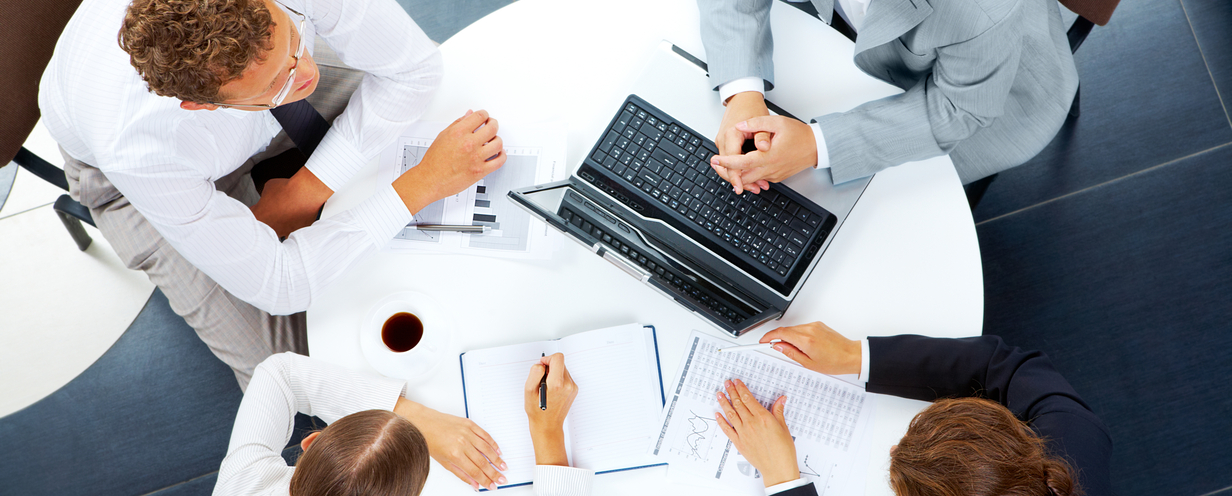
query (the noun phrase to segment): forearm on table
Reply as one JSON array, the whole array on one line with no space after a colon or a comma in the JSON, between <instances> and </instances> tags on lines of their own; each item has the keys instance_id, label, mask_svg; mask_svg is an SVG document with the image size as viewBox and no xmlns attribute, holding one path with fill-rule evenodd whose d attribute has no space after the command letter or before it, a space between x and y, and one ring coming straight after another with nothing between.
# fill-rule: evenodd
<instances>
[{"instance_id":1,"label":"forearm on table","mask_svg":"<svg viewBox=\"0 0 1232 496\"><path fill-rule=\"evenodd\" d=\"M565 466L569 465L563 432L561 428L540 427L532 426L532 439L537 465L548 465Z\"/></svg>"}]
</instances>

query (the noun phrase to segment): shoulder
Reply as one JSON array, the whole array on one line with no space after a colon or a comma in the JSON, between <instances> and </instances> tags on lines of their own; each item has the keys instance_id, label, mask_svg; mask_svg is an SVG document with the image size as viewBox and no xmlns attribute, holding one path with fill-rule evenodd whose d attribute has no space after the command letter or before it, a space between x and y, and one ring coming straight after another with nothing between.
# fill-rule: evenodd
<instances>
[{"instance_id":1,"label":"shoulder","mask_svg":"<svg viewBox=\"0 0 1232 496\"><path fill-rule=\"evenodd\" d=\"M956 42L978 37L1000 23L1010 21L1016 12L1020 11L1024 0L928 0L933 12L920 26L929 25L938 31L950 33L948 37Z\"/></svg>"}]
</instances>

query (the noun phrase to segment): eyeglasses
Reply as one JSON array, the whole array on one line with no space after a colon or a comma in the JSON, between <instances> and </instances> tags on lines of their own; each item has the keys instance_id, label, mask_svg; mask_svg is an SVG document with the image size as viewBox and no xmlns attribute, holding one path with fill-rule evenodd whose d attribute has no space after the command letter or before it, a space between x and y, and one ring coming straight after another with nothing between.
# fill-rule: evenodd
<instances>
[{"instance_id":1,"label":"eyeglasses","mask_svg":"<svg viewBox=\"0 0 1232 496\"><path fill-rule=\"evenodd\" d=\"M306 17L297 11L279 3L281 5L289 11L300 17L298 33L300 40L297 48L293 56L294 62L287 79L284 85L274 98L271 104L231 104L211 102L205 102L216 106L241 109L271 109L277 107L282 104L292 91L298 64L306 47L306 38L303 34L306 27Z\"/></svg>"}]
</instances>

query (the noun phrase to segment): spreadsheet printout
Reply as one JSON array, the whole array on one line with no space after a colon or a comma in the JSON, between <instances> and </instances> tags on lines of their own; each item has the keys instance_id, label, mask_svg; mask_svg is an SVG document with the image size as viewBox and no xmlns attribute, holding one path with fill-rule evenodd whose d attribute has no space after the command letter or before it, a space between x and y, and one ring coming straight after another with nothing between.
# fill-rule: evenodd
<instances>
[{"instance_id":1,"label":"spreadsheet printout","mask_svg":"<svg viewBox=\"0 0 1232 496\"><path fill-rule=\"evenodd\" d=\"M874 404L863 388L807 369L797 364L759 352L717 352L733 343L695 331L690 334L678 376L667 387L667 403L661 416L660 429L650 452L668 462L672 468L754 490L763 486L759 472L742 457L719 428L715 413L721 411L716 396L726 380L742 380L763 407L768 407L780 396L787 396L784 415L795 442L801 476L812 480L820 495L834 488L836 493L863 493L863 474L869 451L863 445L871 442L867 433Z\"/></svg>"}]
</instances>

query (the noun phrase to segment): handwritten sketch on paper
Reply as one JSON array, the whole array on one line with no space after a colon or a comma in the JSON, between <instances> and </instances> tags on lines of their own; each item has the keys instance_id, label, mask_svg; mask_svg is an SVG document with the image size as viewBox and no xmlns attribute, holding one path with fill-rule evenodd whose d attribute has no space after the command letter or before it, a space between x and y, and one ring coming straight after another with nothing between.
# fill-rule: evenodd
<instances>
[{"instance_id":1,"label":"handwritten sketch on paper","mask_svg":"<svg viewBox=\"0 0 1232 496\"><path fill-rule=\"evenodd\" d=\"M833 488L842 494L856 488L862 494L868 450L862 448L870 443L868 433L873 403L862 388L765 354L754 352L718 353L718 349L732 343L693 330L678 376L669 386L669 395L662 415L657 440L650 451L668 462L674 468L752 490L762 487L759 472L740 455L720 429L714 415L719 407L715 395L728 379L741 379L763 406L769 406L780 396L787 395L785 416L795 440L801 475L812 480L821 495Z\"/></svg>"},{"instance_id":2,"label":"handwritten sketch on paper","mask_svg":"<svg viewBox=\"0 0 1232 496\"><path fill-rule=\"evenodd\" d=\"M434 202L415 214L413 219L391 242L391 248L458 253L482 254L509 258L546 258L550 253L547 226L510 202L506 195L512 189L563 179L567 173L564 163L566 152L566 133L559 123L550 123L519 127L503 125L500 134L505 144L506 161L503 166L459 194ZM383 170L382 179L391 181L420 163L435 137L448 124L437 122L419 122L383 154L381 164ZM466 234L454 232L421 231L414 227L420 224L481 225L492 228L484 234Z\"/></svg>"}]
</instances>

